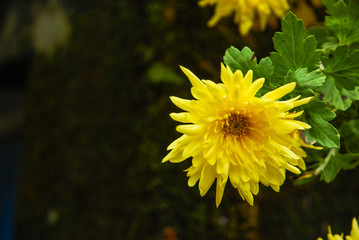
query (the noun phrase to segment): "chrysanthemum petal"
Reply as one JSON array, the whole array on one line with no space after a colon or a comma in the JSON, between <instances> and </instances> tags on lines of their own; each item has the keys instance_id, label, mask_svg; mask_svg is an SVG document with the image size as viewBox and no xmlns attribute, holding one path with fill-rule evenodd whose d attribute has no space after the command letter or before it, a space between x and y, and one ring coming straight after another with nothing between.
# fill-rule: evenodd
<instances>
[{"instance_id":1,"label":"chrysanthemum petal","mask_svg":"<svg viewBox=\"0 0 359 240\"><path fill-rule=\"evenodd\" d=\"M298 160L298 164L299 168L303 170L303 171L306 170L306 166L304 161L303 158L301 158ZM306 157L306 155L304 151L302 150L303 151L305 155L302 157Z\"/></svg>"},{"instance_id":2,"label":"chrysanthemum petal","mask_svg":"<svg viewBox=\"0 0 359 240\"><path fill-rule=\"evenodd\" d=\"M294 106L293 104L293 108L301 105L306 104L313 100L315 98L311 97L309 97L293 102Z\"/></svg>"},{"instance_id":3,"label":"chrysanthemum petal","mask_svg":"<svg viewBox=\"0 0 359 240\"><path fill-rule=\"evenodd\" d=\"M216 174L215 167L208 164L205 164L202 170L200 179L199 180L199 185L200 195L203 196L206 194L210 187L213 183L217 175Z\"/></svg>"},{"instance_id":4,"label":"chrysanthemum petal","mask_svg":"<svg viewBox=\"0 0 359 240\"><path fill-rule=\"evenodd\" d=\"M295 97L284 101L279 102L281 103L292 103L297 100L302 96L300 95L299 95Z\"/></svg>"},{"instance_id":5,"label":"chrysanthemum petal","mask_svg":"<svg viewBox=\"0 0 359 240\"><path fill-rule=\"evenodd\" d=\"M187 112L183 112L181 113L171 113L170 116L173 120L184 123L192 123L193 121L194 120L190 119L190 114Z\"/></svg>"},{"instance_id":6,"label":"chrysanthemum petal","mask_svg":"<svg viewBox=\"0 0 359 240\"><path fill-rule=\"evenodd\" d=\"M241 173L240 176L240 181L243 182L249 182L251 179L251 177L250 177L248 172L243 169L243 167L239 167Z\"/></svg>"},{"instance_id":7,"label":"chrysanthemum petal","mask_svg":"<svg viewBox=\"0 0 359 240\"><path fill-rule=\"evenodd\" d=\"M285 119L278 119L276 123L278 127L276 129L278 134L288 134L292 132L297 129L299 130L303 130L311 128L309 127L311 126L303 122L294 120Z\"/></svg>"},{"instance_id":8,"label":"chrysanthemum petal","mask_svg":"<svg viewBox=\"0 0 359 240\"><path fill-rule=\"evenodd\" d=\"M229 161L223 159L219 159L217 162L217 174L221 175L225 174L223 175L228 175L228 173L230 165Z\"/></svg>"},{"instance_id":9,"label":"chrysanthemum petal","mask_svg":"<svg viewBox=\"0 0 359 240\"><path fill-rule=\"evenodd\" d=\"M245 183L239 188L237 188L238 191L241 197L247 201L252 207L254 202L253 195L250 191L250 183Z\"/></svg>"},{"instance_id":10,"label":"chrysanthemum petal","mask_svg":"<svg viewBox=\"0 0 359 240\"><path fill-rule=\"evenodd\" d=\"M181 133L183 133L189 135L194 135L198 134L203 130L203 126L195 124L188 124L184 125L178 125L176 128L177 131Z\"/></svg>"},{"instance_id":11,"label":"chrysanthemum petal","mask_svg":"<svg viewBox=\"0 0 359 240\"><path fill-rule=\"evenodd\" d=\"M346 240L355 240L359 239L359 228L358 223L356 218L353 218L352 223L352 229L350 233L350 236L346 236ZM351 238L348 238L349 237Z\"/></svg>"},{"instance_id":12,"label":"chrysanthemum petal","mask_svg":"<svg viewBox=\"0 0 359 240\"><path fill-rule=\"evenodd\" d=\"M265 81L265 79L264 78L260 78L258 79L252 83L250 87L248 88L247 95L249 97L254 97L256 93L257 93L260 88L262 88Z\"/></svg>"},{"instance_id":13,"label":"chrysanthemum petal","mask_svg":"<svg viewBox=\"0 0 359 240\"><path fill-rule=\"evenodd\" d=\"M266 176L268 181L270 185L275 185L279 186L283 184L285 177L285 169L278 166L274 166L269 162L267 162L267 169Z\"/></svg>"},{"instance_id":14,"label":"chrysanthemum petal","mask_svg":"<svg viewBox=\"0 0 359 240\"><path fill-rule=\"evenodd\" d=\"M208 80L204 80L205 83L208 90L209 93L210 91L210 95L213 101L216 102L220 102L222 99L225 92L221 91L224 90L219 85L214 83L214 82Z\"/></svg>"},{"instance_id":15,"label":"chrysanthemum petal","mask_svg":"<svg viewBox=\"0 0 359 240\"><path fill-rule=\"evenodd\" d=\"M231 182L234 187L238 187L240 184L240 175L239 171L235 171L239 168L236 166L231 166L229 169L229 178Z\"/></svg>"},{"instance_id":16,"label":"chrysanthemum petal","mask_svg":"<svg viewBox=\"0 0 359 240\"><path fill-rule=\"evenodd\" d=\"M192 187L196 184L200 177L200 171L194 175L189 176L188 182L188 186L191 187Z\"/></svg>"},{"instance_id":17,"label":"chrysanthemum petal","mask_svg":"<svg viewBox=\"0 0 359 240\"><path fill-rule=\"evenodd\" d=\"M205 90L205 86L202 81L195 76L190 70L182 66L180 66L181 69L188 78L189 79L191 83L194 88L198 88L200 90Z\"/></svg>"},{"instance_id":18,"label":"chrysanthemum petal","mask_svg":"<svg viewBox=\"0 0 359 240\"><path fill-rule=\"evenodd\" d=\"M190 112L192 109L191 100L183 99L178 97L172 96L170 98L171 100L175 105L183 110Z\"/></svg>"},{"instance_id":19,"label":"chrysanthemum petal","mask_svg":"<svg viewBox=\"0 0 359 240\"><path fill-rule=\"evenodd\" d=\"M250 183L251 189L252 194L257 195L259 191L259 187L258 182L251 181Z\"/></svg>"},{"instance_id":20,"label":"chrysanthemum petal","mask_svg":"<svg viewBox=\"0 0 359 240\"><path fill-rule=\"evenodd\" d=\"M232 79L232 83L230 87L228 89L229 93L229 97L230 95L232 99L238 99L241 94L243 94L246 89L247 88L243 88L244 84L243 80L243 76L242 72L237 70L232 76L231 79ZM230 71L230 70L231 69L227 70Z\"/></svg>"},{"instance_id":21,"label":"chrysanthemum petal","mask_svg":"<svg viewBox=\"0 0 359 240\"><path fill-rule=\"evenodd\" d=\"M298 112L294 112L292 113L286 112L282 113L281 116L283 118L287 118L291 119L301 116L303 114L304 110Z\"/></svg>"},{"instance_id":22,"label":"chrysanthemum petal","mask_svg":"<svg viewBox=\"0 0 359 240\"><path fill-rule=\"evenodd\" d=\"M233 80L232 81L233 74L231 70L228 66L226 67L222 62L221 65L221 79L224 84L227 88L227 89L231 89L232 88L232 84Z\"/></svg>"},{"instance_id":23,"label":"chrysanthemum petal","mask_svg":"<svg viewBox=\"0 0 359 240\"><path fill-rule=\"evenodd\" d=\"M188 185L191 187L193 187L197 182L200 178L202 170L202 168L200 167L195 167L193 166L186 170L188 171L187 173L187 177L189 177L188 181Z\"/></svg>"},{"instance_id":24,"label":"chrysanthemum petal","mask_svg":"<svg viewBox=\"0 0 359 240\"><path fill-rule=\"evenodd\" d=\"M241 87L246 90L248 90L252 83L253 77L253 72L252 70L248 70L248 71L244 77L242 81L242 85ZM238 73L242 74L242 72L238 70L235 72Z\"/></svg>"},{"instance_id":25,"label":"chrysanthemum petal","mask_svg":"<svg viewBox=\"0 0 359 240\"><path fill-rule=\"evenodd\" d=\"M218 148L217 146L218 142L214 142L214 143L209 145L209 148L207 148L204 154L204 158L207 159L209 164L213 166L216 162L217 158L216 154L218 153Z\"/></svg>"},{"instance_id":26,"label":"chrysanthemum petal","mask_svg":"<svg viewBox=\"0 0 359 240\"><path fill-rule=\"evenodd\" d=\"M295 82L291 82L272 91L267 93L260 98L265 99L270 99L274 101L279 99L290 92L293 91L296 85L296 83Z\"/></svg>"},{"instance_id":27,"label":"chrysanthemum petal","mask_svg":"<svg viewBox=\"0 0 359 240\"><path fill-rule=\"evenodd\" d=\"M302 172L296 167L295 167L292 165L288 163L287 163L285 168L290 171L296 174L300 174Z\"/></svg>"},{"instance_id":28,"label":"chrysanthemum petal","mask_svg":"<svg viewBox=\"0 0 359 240\"><path fill-rule=\"evenodd\" d=\"M182 157L182 153L184 152L176 149L172 150L170 150L172 151L168 153L162 161L162 163L166 162L167 161L171 161L169 162L176 163L181 162L186 159Z\"/></svg>"},{"instance_id":29,"label":"chrysanthemum petal","mask_svg":"<svg viewBox=\"0 0 359 240\"><path fill-rule=\"evenodd\" d=\"M216 206L218 207L220 205L223 195L226 183L227 180L222 179L222 182L219 177L218 179L217 177L216 190Z\"/></svg>"},{"instance_id":30,"label":"chrysanthemum petal","mask_svg":"<svg viewBox=\"0 0 359 240\"><path fill-rule=\"evenodd\" d=\"M170 144L167 148L167 150L170 150L176 148L180 149L183 145L187 144L190 140L189 136L183 135L177 139Z\"/></svg>"},{"instance_id":31,"label":"chrysanthemum petal","mask_svg":"<svg viewBox=\"0 0 359 240\"><path fill-rule=\"evenodd\" d=\"M183 148L183 155L182 153L183 158L188 158L192 156L192 157L196 156L200 154L201 150L196 142L190 142L185 146ZM188 138L193 140L195 140L192 138Z\"/></svg>"},{"instance_id":32,"label":"chrysanthemum petal","mask_svg":"<svg viewBox=\"0 0 359 240\"><path fill-rule=\"evenodd\" d=\"M289 162L290 160L291 159L298 160L300 157L293 152L288 148L286 146L280 145L279 144L280 148L280 154L288 159ZM297 164L297 161L294 161L296 162L292 162L295 164Z\"/></svg>"},{"instance_id":33,"label":"chrysanthemum petal","mask_svg":"<svg viewBox=\"0 0 359 240\"><path fill-rule=\"evenodd\" d=\"M279 192L280 190L280 186L278 185L273 185L271 184L270 186L274 191Z\"/></svg>"}]
</instances>

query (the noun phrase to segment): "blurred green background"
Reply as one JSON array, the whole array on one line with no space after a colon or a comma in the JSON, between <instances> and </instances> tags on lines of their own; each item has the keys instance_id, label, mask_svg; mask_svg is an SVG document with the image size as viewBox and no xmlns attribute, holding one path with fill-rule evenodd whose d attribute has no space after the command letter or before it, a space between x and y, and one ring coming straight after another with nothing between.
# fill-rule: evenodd
<instances>
[{"instance_id":1,"label":"blurred green background","mask_svg":"<svg viewBox=\"0 0 359 240\"><path fill-rule=\"evenodd\" d=\"M176 124L167 114L179 111L168 99L173 95L190 99L190 84L177 65L182 65L192 70L198 77L219 82L220 63L226 49L232 45L241 49L246 45L255 51L258 59L267 56L273 50L272 37L279 28L279 21L271 24L265 32L255 32L244 38L240 37L231 18L225 19L214 29L207 28L206 23L213 13L213 8L198 8L196 0L114 0L92 1L51 0L47 1L27 1L1 2L0 66L4 88L13 88L14 74L20 71L15 88L24 89L24 122L20 125L22 146L15 197L14 239L58 240L69 239L122 239L126 240L149 239L185 240L198 239L220 240L225 239L308 240L326 236L328 224L332 225L332 231L349 233L352 218L359 215L359 169L340 173L334 182L328 185L318 181L298 187L293 185L294 175L289 175L279 194L262 186L253 208L245 202L228 183L221 206L215 208L214 186L202 199L196 186L189 189L184 170L190 166L190 160L177 164L160 164L168 145L181 135L175 131ZM293 7L312 24L323 19L324 9L313 7L310 1L293 2ZM313 21L313 13L299 7L304 3L319 17ZM8 72L9 66L15 66L15 70Z\"/></svg>"}]
</instances>

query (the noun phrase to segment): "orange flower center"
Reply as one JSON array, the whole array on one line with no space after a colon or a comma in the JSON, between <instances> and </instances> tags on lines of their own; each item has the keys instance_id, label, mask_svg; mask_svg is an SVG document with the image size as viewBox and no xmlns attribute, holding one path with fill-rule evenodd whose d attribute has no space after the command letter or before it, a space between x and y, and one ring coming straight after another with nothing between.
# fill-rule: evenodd
<instances>
[{"instance_id":1,"label":"orange flower center","mask_svg":"<svg viewBox=\"0 0 359 240\"><path fill-rule=\"evenodd\" d=\"M247 134L249 130L248 125L249 127L249 124L248 119L244 116L240 114L234 113L235 114L230 114L230 116L226 119L224 120L223 129L226 135L228 134L236 137L240 137Z\"/></svg>"}]
</instances>

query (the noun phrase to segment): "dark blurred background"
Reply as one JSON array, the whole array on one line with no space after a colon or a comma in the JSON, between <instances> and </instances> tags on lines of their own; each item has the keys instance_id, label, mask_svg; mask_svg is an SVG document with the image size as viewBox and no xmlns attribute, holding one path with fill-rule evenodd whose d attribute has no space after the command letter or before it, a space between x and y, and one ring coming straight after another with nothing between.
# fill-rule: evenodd
<instances>
[{"instance_id":1,"label":"dark blurred background","mask_svg":"<svg viewBox=\"0 0 359 240\"><path fill-rule=\"evenodd\" d=\"M179 111L168 99L172 95L190 99L190 84L177 65L182 65L192 70L198 77L219 82L220 63L226 49L232 45L241 49L246 45L255 51L258 59L267 56L273 49L272 38L275 31L279 29L279 20L271 22L265 32L252 32L249 36L240 37L231 18L225 19L214 29L207 28L206 23L213 13L213 8L198 8L196 0L114 0L92 1L49 0L33 1L0 1L0 239L30 240L97 239L151 240L232 239L290 239L294 240L313 239L326 235L328 223L332 225L333 232L349 233L352 217L359 215L359 169L343 172L330 185L317 181L300 187L294 186L290 176L278 194L262 186L253 208L244 202L228 183L221 206L215 207L215 187L211 188L205 197L201 198L197 186L189 189L184 170L190 166L190 160L179 164L160 164L168 145L181 135L175 131L176 123L169 118L168 113ZM301 1L292 3L297 15L305 20L307 26L322 21L324 10L314 1Z\"/></svg>"}]
</instances>

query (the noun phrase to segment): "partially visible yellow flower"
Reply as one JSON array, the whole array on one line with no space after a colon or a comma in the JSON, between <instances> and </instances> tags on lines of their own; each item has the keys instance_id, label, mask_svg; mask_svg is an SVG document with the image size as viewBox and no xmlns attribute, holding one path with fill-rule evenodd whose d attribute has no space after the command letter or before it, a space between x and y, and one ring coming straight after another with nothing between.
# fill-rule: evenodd
<instances>
[{"instance_id":1,"label":"partially visible yellow flower","mask_svg":"<svg viewBox=\"0 0 359 240\"><path fill-rule=\"evenodd\" d=\"M226 17L234 13L234 22L239 25L239 30L242 35L247 35L253 25L255 21L259 21L259 26L262 31L266 26L268 18L272 15L274 15L277 17L283 17L289 9L289 4L288 6L287 0L199 0L199 6L204 7L210 5L210 6L215 5L215 13L209 21L207 26L211 27L215 26L223 17Z\"/></svg>"},{"instance_id":2,"label":"partially visible yellow flower","mask_svg":"<svg viewBox=\"0 0 359 240\"><path fill-rule=\"evenodd\" d=\"M234 73L222 64L221 69L221 79L223 83L215 83L209 80L200 80L188 69L181 67L182 71L186 74L193 86L191 90L194 100L188 100L175 97L171 97L172 102L185 111L180 113L171 113L170 116L175 120L185 124L177 126L177 131L184 134L169 145L168 150L172 150L161 162L169 161L175 163L181 162L188 158L192 157L192 166L187 170L188 182L189 186L194 186L199 179L199 188L201 196L205 195L216 178L216 206L220 204L228 178L244 200L253 206L253 196L259 193L259 182L266 186L270 186L274 190L278 192L285 179L286 169L297 174L301 172L299 168L305 169L305 164L303 159L306 155L301 147L303 143L299 138L298 130L302 130L310 128L309 124L293 119L301 115L303 111L289 113L291 109L309 102L313 98L306 98L298 100L300 96L284 101L278 100L296 88L294 81L265 94L261 97L256 97L256 93L263 86L265 79L252 80L253 73L250 69L245 76L238 70Z\"/></svg>"},{"instance_id":3,"label":"partially visible yellow flower","mask_svg":"<svg viewBox=\"0 0 359 240\"><path fill-rule=\"evenodd\" d=\"M359 240L359 228L358 223L356 218L353 218L352 223L352 229L350 233L350 235L346 236L345 239L348 240Z\"/></svg>"},{"instance_id":4,"label":"partially visible yellow flower","mask_svg":"<svg viewBox=\"0 0 359 240\"><path fill-rule=\"evenodd\" d=\"M331 229L329 225L328 227L328 231L327 238L329 240L344 240L343 238L343 234L339 235L338 234L332 235ZM317 240L323 240L320 236Z\"/></svg>"},{"instance_id":5,"label":"partially visible yellow flower","mask_svg":"<svg viewBox=\"0 0 359 240\"><path fill-rule=\"evenodd\" d=\"M350 235L345 236L345 240L359 240L359 228L358 223L356 219L357 218L353 218L352 223L352 231L351 229ZM330 226L328 226L328 232L327 236L328 240L344 240L343 237L343 233L340 235L336 234L334 235L332 234ZM323 240L323 239L319 237L317 240Z\"/></svg>"}]
</instances>

